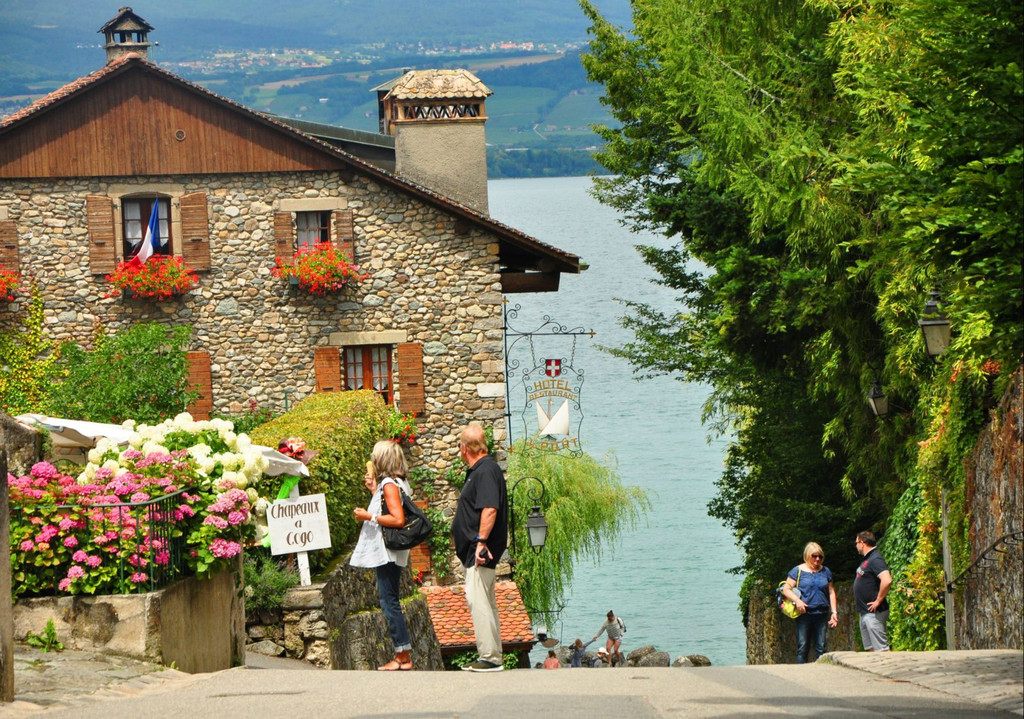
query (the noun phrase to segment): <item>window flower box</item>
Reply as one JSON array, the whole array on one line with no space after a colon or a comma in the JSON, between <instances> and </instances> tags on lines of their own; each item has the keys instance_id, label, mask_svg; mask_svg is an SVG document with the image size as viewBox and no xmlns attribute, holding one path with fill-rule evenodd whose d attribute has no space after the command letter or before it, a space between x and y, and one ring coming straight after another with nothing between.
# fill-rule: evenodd
<instances>
[{"instance_id":1,"label":"window flower box","mask_svg":"<svg viewBox=\"0 0 1024 719\"><path fill-rule=\"evenodd\" d=\"M288 279L289 283L298 285L300 289L319 295L341 291L351 282L356 282L368 278L368 274L363 273L332 243L319 243L312 246L305 246L295 252L290 262L286 262L279 259L273 271L274 276Z\"/></svg>"},{"instance_id":2,"label":"window flower box","mask_svg":"<svg viewBox=\"0 0 1024 719\"><path fill-rule=\"evenodd\" d=\"M0 301L14 301L20 280L20 274L16 271L4 269L0 266Z\"/></svg>"},{"instance_id":3,"label":"window flower box","mask_svg":"<svg viewBox=\"0 0 1024 719\"><path fill-rule=\"evenodd\" d=\"M198 278L195 272L186 266L181 257L154 256L144 263L134 259L119 263L113 274L107 276L107 280L113 287L107 296L116 296L121 293L127 298L150 299L161 301L186 293L198 285Z\"/></svg>"}]
</instances>

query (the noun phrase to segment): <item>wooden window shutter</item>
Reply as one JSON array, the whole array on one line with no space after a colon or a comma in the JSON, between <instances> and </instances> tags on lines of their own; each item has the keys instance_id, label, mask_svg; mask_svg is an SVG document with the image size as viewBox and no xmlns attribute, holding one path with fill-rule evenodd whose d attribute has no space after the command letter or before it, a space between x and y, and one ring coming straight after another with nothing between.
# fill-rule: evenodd
<instances>
[{"instance_id":1,"label":"wooden window shutter","mask_svg":"<svg viewBox=\"0 0 1024 719\"><path fill-rule=\"evenodd\" d=\"M17 226L14 220L4 220L0 222L0 267L6 270L17 272L20 270L19 261L19 252L17 230Z\"/></svg>"},{"instance_id":2,"label":"wooden window shutter","mask_svg":"<svg viewBox=\"0 0 1024 719\"><path fill-rule=\"evenodd\" d=\"M205 192L196 192L181 196L180 201L181 232L182 238L182 257L184 261L192 270L209 270L211 266L209 239L209 226L207 196Z\"/></svg>"},{"instance_id":3,"label":"wooden window shutter","mask_svg":"<svg viewBox=\"0 0 1024 719\"><path fill-rule=\"evenodd\" d=\"M292 214L289 212L276 212L274 215L274 224L275 258L285 263L290 263L294 254L294 232L292 220Z\"/></svg>"},{"instance_id":4,"label":"wooden window shutter","mask_svg":"<svg viewBox=\"0 0 1024 719\"><path fill-rule=\"evenodd\" d=\"M201 394L196 400L187 407L187 411L197 420L209 420L213 408L212 397L211 364L209 351L186 352L186 360L188 376L188 390L197 391Z\"/></svg>"},{"instance_id":5,"label":"wooden window shutter","mask_svg":"<svg viewBox=\"0 0 1024 719\"><path fill-rule=\"evenodd\" d=\"M315 349L314 363L315 377L315 387L317 392L342 391L340 352L338 347L321 347Z\"/></svg>"},{"instance_id":6,"label":"wooden window shutter","mask_svg":"<svg viewBox=\"0 0 1024 719\"><path fill-rule=\"evenodd\" d=\"M397 347L399 404L401 411L421 415L425 410L425 399L423 363L423 352L421 343L399 343Z\"/></svg>"},{"instance_id":7,"label":"wooden window shutter","mask_svg":"<svg viewBox=\"0 0 1024 719\"><path fill-rule=\"evenodd\" d=\"M103 195L89 195L86 199L86 209L89 244L90 270L92 274L109 274L115 270L117 262L117 252L114 223L113 202L111 198Z\"/></svg>"},{"instance_id":8,"label":"wooden window shutter","mask_svg":"<svg viewBox=\"0 0 1024 719\"><path fill-rule=\"evenodd\" d=\"M350 262L355 263L354 230L354 217L351 210L333 211L334 239L336 245L346 256Z\"/></svg>"}]
</instances>

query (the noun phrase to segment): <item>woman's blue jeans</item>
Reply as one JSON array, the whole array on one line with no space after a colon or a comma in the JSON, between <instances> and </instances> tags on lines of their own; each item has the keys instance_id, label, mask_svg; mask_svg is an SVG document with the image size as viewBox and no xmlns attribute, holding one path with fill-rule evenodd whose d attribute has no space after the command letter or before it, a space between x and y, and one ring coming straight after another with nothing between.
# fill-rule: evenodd
<instances>
[{"instance_id":1,"label":"woman's blue jeans","mask_svg":"<svg viewBox=\"0 0 1024 719\"><path fill-rule=\"evenodd\" d=\"M830 614L823 613L821 614L803 614L796 619L797 641L797 653L796 662L799 664L808 662L811 643L813 642L815 650L815 660L825 652L827 625Z\"/></svg>"},{"instance_id":2,"label":"woman's blue jeans","mask_svg":"<svg viewBox=\"0 0 1024 719\"><path fill-rule=\"evenodd\" d=\"M399 582L402 568L392 561L376 568L378 591L382 610L387 620L389 631L396 653L410 650L411 646L409 634L399 600Z\"/></svg>"}]
</instances>

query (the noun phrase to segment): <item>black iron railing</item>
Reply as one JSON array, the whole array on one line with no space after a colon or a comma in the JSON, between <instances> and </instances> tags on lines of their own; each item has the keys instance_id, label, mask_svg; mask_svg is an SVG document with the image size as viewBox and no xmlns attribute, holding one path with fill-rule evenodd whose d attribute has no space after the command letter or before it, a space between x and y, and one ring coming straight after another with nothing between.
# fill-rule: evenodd
<instances>
[{"instance_id":1,"label":"black iron railing","mask_svg":"<svg viewBox=\"0 0 1024 719\"><path fill-rule=\"evenodd\" d=\"M104 504L78 504L50 505L53 511L52 520L58 520L62 517L85 524L60 536L71 536L93 538L102 537L104 546L116 546L118 551L104 553L103 562L116 562L119 587L122 593L145 592L157 590L188 574L186 542L188 529L179 512L184 502L182 496L190 489L184 489L146 501ZM73 593L59 588L58 577L53 588L54 594ZM12 502L11 515L22 512L22 507ZM61 574L71 566L71 562L62 562ZM37 512L41 506L33 503L32 509Z\"/></svg>"}]
</instances>

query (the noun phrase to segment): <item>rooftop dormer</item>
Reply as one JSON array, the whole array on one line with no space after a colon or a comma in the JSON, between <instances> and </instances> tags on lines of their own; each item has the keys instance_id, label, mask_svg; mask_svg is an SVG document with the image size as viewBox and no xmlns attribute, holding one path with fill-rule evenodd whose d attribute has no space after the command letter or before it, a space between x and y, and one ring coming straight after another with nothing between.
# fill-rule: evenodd
<instances>
[{"instance_id":1,"label":"rooftop dormer","mask_svg":"<svg viewBox=\"0 0 1024 719\"><path fill-rule=\"evenodd\" d=\"M107 65L125 55L132 53L140 55L144 59L148 59L148 50L151 44L147 39L148 32L154 29L151 25L133 12L131 7L120 7L117 15L109 21L98 31L105 35L105 47L107 55Z\"/></svg>"}]
</instances>

